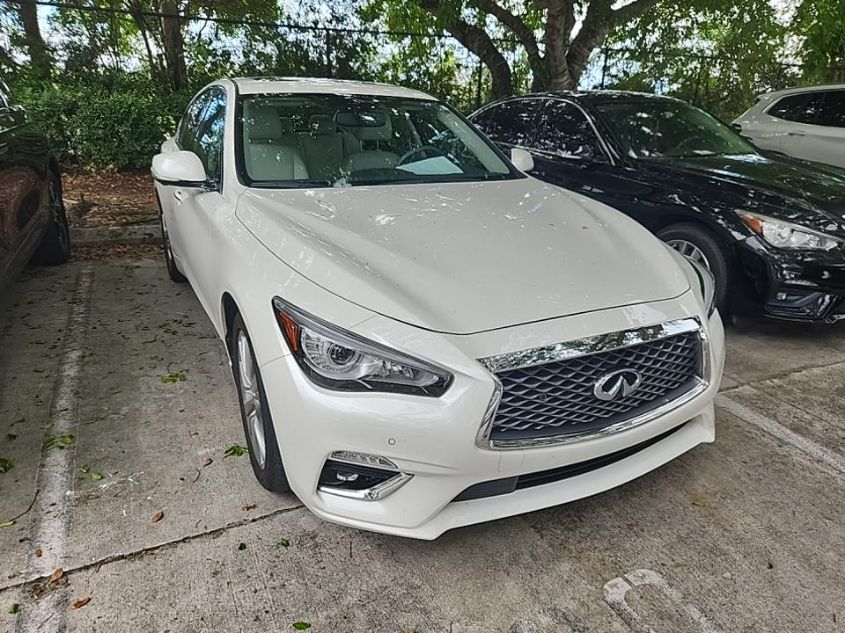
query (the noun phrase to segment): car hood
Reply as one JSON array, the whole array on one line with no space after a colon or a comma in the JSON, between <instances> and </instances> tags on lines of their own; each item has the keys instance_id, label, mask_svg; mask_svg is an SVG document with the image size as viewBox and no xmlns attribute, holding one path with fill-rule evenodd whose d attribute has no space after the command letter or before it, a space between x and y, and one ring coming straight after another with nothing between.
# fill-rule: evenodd
<instances>
[{"instance_id":1,"label":"car hood","mask_svg":"<svg viewBox=\"0 0 845 633\"><path fill-rule=\"evenodd\" d=\"M493 182L306 189L249 189L238 200L237 217L258 240L290 267L328 291L375 312L420 327L446 333L467 334L595 310L677 297L689 288L688 279L667 250L653 236L630 219L598 203L529 178Z\"/></svg>"},{"instance_id":2,"label":"car hood","mask_svg":"<svg viewBox=\"0 0 845 633\"><path fill-rule=\"evenodd\" d=\"M822 231L842 236L845 226L845 170L788 158L748 154L728 156L704 156L686 159L643 161L648 171L668 169L675 173L669 177L677 184L684 182L693 188L705 185L700 176L706 176L711 187L714 183L723 185L722 193L735 198L737 193L747 200L736 200L736 207L768 214Z\"/></svg>"}]
</instances>

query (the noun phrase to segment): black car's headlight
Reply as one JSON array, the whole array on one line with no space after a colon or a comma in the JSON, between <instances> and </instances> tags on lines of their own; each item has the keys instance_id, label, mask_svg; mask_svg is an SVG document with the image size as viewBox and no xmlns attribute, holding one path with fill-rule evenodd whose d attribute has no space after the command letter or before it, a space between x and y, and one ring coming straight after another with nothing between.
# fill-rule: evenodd
<instances>
[{"instance_id":1,"label":"black car's headlight","mask_svg":"<svg viewBox=\"0 0 845 633\"><path fill-rule=\"evenodd\" d=\"M452 382L452 375L444 369L359 336L307 313L276 297L273 301L273 308L284 338L302 370L316 384L329 389L347 391L381 391L438 397L443 394Z\"/></svg>"},{"instance_id":2,"label":"black car's headlight","mask_svg":"<svg viewBox=\"0 0 845 633\"><path fill-rule=\"evenodd\" d=\"M737 212L741 220L756 234L762 237L768 243L778 248L801 250L822 250L827 251L843 245L842 241L836 238L793 223L750 212Z\"/></svg>"}]
</instances>

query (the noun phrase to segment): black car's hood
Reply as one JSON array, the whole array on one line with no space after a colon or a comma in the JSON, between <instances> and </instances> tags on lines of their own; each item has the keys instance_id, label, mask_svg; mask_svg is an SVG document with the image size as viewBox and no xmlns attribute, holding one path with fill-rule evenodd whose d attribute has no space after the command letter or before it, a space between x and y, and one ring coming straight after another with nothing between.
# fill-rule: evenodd
<instances>
[{"instance_id":1,"label":"black car's hood","mask_svg":"<svg viewBox=\"0 0 845 633\"><path fill-rule=\"evenodd\" d=\"M786 158L748 154L725 156L704 156L680 159L666 159L642 161L642 167L648 171L671 172L677 183L683 183L694 189L703 186L721 185L722 194L734 199L736 208L773 215L832 234L845 235L845 170Z\"/></svg>"}]
</instances>

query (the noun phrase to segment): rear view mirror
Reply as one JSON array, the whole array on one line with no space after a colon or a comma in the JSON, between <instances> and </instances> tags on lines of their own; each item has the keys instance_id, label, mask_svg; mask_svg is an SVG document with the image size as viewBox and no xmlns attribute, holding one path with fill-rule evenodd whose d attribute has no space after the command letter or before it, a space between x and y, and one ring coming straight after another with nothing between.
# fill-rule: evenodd
<instances>
[{"instance_id":1,"label":"rear view mirror","mask_svg":"<svg viewBox=\"0 0 845 633\"><path fill-rule=\"evenodd\" d=\"M526 150L519 148L511 148L511 162L517 169L523 172L530 172L534 167L534 163L532 155Z\"/></svg>"},{"instance_id":2,"label":"rear view mirror","mask_svg":"<svg viewBox=\"0 0 845 633\"><path fill-rule=\"evenodd\" d=\"M153 157L151 171L153 178L163 184L190 187L201 187L207 185L208 179L204 167L199 157L191 151L178 151L159 154Z\"/></svg>"}]
</instances>

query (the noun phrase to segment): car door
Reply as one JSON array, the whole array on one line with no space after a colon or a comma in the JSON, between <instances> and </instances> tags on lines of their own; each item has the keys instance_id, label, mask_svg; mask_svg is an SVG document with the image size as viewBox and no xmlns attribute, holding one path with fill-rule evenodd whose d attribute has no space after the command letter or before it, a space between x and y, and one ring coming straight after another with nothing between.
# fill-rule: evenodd
<instances>
[{"instance_id":1,"label":"car door","mask_svg":"<svg viewBox=\"0 0 845 633\"><path fill-rule=\"evenodd\" d=\"M46 137L32 127L24 110L12 104L4 85L0 81L0 285L20 269L30 257L40 241L42 230L48 220L47 170L49 155L49 147Z\"/></svg>"},{"instance_id":2,"label":"car door","mask_svg":"<svg viewBox=\"0 0 845 633\"><path fill-rule=\"evenodd\" d=\"M779 151L797 158L845 167L845 90L836 90L824 91L818 90L799 94L788 95L777 101L766 111L771 126L779 131Z\"/></svg>"},{"instance_id":3,"label":"car door","mask_svg":"<svg viewBox=\"0 0 845 633\"><path fill-rule=\"evenodd\" d=\"M183 235L180 211L186 196L186 188L157 182L156 186L160 199L164 228L167 232L175 260L179 269L188 275L189 264L186 260L185 244ZM162 153L184 150L194 152L199 123L212 97L212 93L210 89L200 93L191 101L178 125L175 136L166 140L161 147Z\"/></svg>"},{"instance_id":4,"label":"car door","mask_svg":"<svg viewBox=\"0 0 845 633\"><path fill-rule=\"evenodd\" d=\"M194 289L207 311L213 313L213 296L217 281L216 252L216 222L222 214L227 212L228 206L222 195L223 155L223 144L226 108L226 94L224 89L216 86L210 89L201 114L196 120L196 126L190 126L192 138L179 139L180 144L190 145L194 153L198 155L204 166L209 182L206 187L175 187L175 201L173 215L176 221L185 259L182 270L192 283Z\"/></svg>"}]
</instances>

